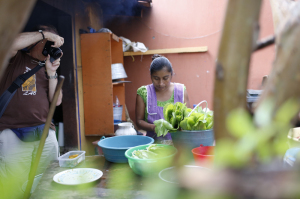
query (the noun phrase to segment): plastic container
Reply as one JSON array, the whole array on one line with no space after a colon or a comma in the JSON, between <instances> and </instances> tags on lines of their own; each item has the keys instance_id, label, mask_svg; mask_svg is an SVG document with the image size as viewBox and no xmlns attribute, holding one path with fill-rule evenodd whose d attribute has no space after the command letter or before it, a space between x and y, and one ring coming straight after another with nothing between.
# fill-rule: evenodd
<instances>
[{"instance_id":1,"label":"plastic container","mask_svg":"<svg viewBox=\"0 0 300 199\"><path fill-rule=\"evenodd\" d=\"M202 146L192 149L193 156L195 161L197 165L201 166L205 166L212 165L214 160L214 146L206 146L200 145Z\"/></svg>"},{"instance_id":2,"label":"plastic container","mask_svg":"<svg viewBox=\"0 0 300 199\"><path fill-rule=\"evenodd\" d=\"M62 167L74 167L80 163L81 161L85 160L85 153L87 152L83 151L71 151L67 152L67 153L63 155L58 158L59 162L59 166ZM77 154L79 155L75 158L70 159L69 156Z\"/></svg>"},{"instance_id":3,"label":"plastic container","mask_svg":"<svg viewBox=\"0 0 300 199\"><path fill-rule=\"evenodd\" d=\"M114 106L113 109L113 114L114 122L117 122L122 120L122 118L123 106L121 105L117 106Z\"/></svg>"},{"instance_id":4,"label":"plastic container","mask_svg":"<svg viewBox=\"0 0 300 199\"><path fill-rule=\"evenodd\" d=\"M139 146L128 149L125 153L126 158L128 158L128 162L130 167L136 174L144 176L146 175L150 175L154 173L157 173L163 169L172 166L173 159L176 153L177 153L177 149L175 147L168 145L160 144L156 144L159 146L163 146L166 150L170 150L170 155L161 158L153 159L141 159L133 158L132 156L132 152L136 150L143 150L147 148L150 144L147 145Z\"/></svg>"},{"instance_id":5,"label":"plastic container","mask_svg":"<svg viewBox=\"0 0 300 199\"><path fill-rule=\"evenodd\" d=\"M284 165L285 166L289 167L293 167L296 161L299 156L300 148L296 147L297 148L291 148L287 150L285 154L283 159Z\"/></svg>"},{"instance_id":6,"label":"plastic container","mask_svg":"<svg viewBox=\"0 0 300 199\"><path fill-rule=\"evenodd\" d=\"M122 136L117 136L106 138L104 139L99 141L98 144L102 149L104 156L108 161L118 163L125 163L129 160L125 157L125 153L129 148L147 144L152 144L154 141L154 139L150 137L145 136L133 135L120 135Z\"/></svg>"}]
</instances>

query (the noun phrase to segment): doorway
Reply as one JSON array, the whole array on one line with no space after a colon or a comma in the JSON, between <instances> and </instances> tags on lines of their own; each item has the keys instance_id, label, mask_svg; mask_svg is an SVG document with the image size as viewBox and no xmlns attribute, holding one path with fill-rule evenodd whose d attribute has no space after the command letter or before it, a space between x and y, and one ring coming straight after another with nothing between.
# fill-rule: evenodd
<instances>
[{"instance_id":1,"label":"doorway","mask_svg":"<svg viewBox=\"0 0 300 199\"><path fill-rule=\"evenodd\" d=\"M77 132L78 132L76 112L76 94L75 89L74 68L73 47L72 30L73 32L72 23L72 16L67 13L52 6L40 0L38 0L33 10L23 31L30 31L35 27L40 24L47 25L52 25L56 27L60 36L64 37L64 44L61 48L63 52L63 57L62 57L60 66L57 71L57 75L63 75L65 78L63 86L63 100L61 105L57 107L54 114L53 121L57 126L59 122L64 122L64 146L67 148L78 148L78 139Z\"/></svg>"}]
</instances>

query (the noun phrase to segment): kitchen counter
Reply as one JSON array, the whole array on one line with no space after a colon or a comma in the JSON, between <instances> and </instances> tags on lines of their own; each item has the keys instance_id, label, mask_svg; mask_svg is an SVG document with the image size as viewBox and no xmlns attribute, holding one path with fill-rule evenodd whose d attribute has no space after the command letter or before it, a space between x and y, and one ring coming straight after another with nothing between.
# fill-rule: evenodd
<instances>
[{"instance_id":1,"label":"kitchen counter","mask_svg":"<svg viewBox=\"0 0 300 199\"><path fill-rule=\"evenodd\" d=\"M145 191L140 191L142 185L140 176L135 175L127 163L112 163L105 160L104 156L99 155L97 156L87 156L84 161L78 164L75 168L93 168L101 170L103 172L103 176L96 181L82 185L74 185L62 185L57 183L53 181L53 176L62 171L67 170L73 168L67 168L59 167L59 161L53 161L48 167L44 173L35 190L32 194L30 198L33 199L53 199L66 198L70 199L77 198L79 199L84 198L94 199L95 198L115 198L117 191L114 189L109 189L108 183L113 186L123 185L122 188L125 188L121 195L118 195L118 198L124 198L141 199L147 198ZM129 174L135 178L129 182L124 181L124 178L120 177L115 177L112 181L111 174L116 171L120 173L119 174L123 173L127 175Z\"/></svg>"}]
</instances>

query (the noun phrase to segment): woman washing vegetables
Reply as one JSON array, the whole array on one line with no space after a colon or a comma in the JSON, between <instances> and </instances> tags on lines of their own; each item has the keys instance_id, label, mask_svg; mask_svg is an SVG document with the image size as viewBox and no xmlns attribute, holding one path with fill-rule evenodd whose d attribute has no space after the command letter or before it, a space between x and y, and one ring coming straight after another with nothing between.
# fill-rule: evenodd
<instances>
[{"instance_id":1,"label":"woman washing vegetables","mask_svg":"<svg viewBox=\"0 0 300 199\"><path fill-rule=\"evenodd\" d=\"M164 119L163 112L163 107L168 103L174 103L178 102L185 103L187 107L190 107L189 99L187 94L186 87L182 84L176 83L172 83L171 81L173 74L173 70L172 65L169 60L165 57L158 55L154 55L152 58L152 62L150 66L150 72L152 84L140 87L137 91L136 106L136 123L139 128L147 131L147 136L154 138L156 142L165 143L169 143L165 140L172 140L170 133L163 137L164 136L157 137L155 130L155 126L153 123L155 120Z\"/></svg>"}]
</instances>

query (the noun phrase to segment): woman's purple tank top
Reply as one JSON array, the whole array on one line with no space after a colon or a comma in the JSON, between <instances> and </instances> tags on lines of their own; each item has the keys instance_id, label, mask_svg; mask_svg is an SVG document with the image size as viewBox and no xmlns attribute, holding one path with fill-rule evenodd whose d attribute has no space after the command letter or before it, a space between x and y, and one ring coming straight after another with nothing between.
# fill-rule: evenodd
<instances>
[{"instance_id":1,"label":"woman's purple tank top","mask_svg":"<svg viewBox=\"0 0 300 199\"><path fill-rule=\"evenodd\" d=\"M157 99L155 89L153 85L154 84L151 84L146 86L147 92L147 109L148 117L147 119L149 123L153 124L153 123L155 120L164 119L163 112L163 107L161 107L157 106ZM174 83L174 103L179 102L183 103L184 101L184 85L179 83ZM146 135L153 138L157 140L170 140L172 139L170 133L168 133L164 138L163 136L157 137L156 133L152 131L147 131L147 133Z\"/></svg>"}]
</instances>

